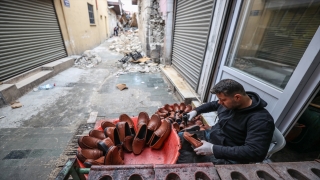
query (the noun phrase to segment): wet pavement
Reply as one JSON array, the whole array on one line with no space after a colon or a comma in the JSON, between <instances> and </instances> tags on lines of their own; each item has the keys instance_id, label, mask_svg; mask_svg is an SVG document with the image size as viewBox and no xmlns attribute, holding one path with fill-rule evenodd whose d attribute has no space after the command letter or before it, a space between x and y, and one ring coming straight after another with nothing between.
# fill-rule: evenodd
<instances>
[{"instance_id":1,"label":"wet pavement","mask_svg":"<svg viewBox=\"0 0 320 180\"><path fill-rule=\"evenodd\" d=\"M2 171L0 179L53 179L59 170L70 156L66 156L67 147L78 132L79 126L83 126L87 121L91 112L98 112L98 118L103 119L111 119L118 118L120 114L126 113L131 116L137 116L139 112L143 111L147 112L150 116L160 107L167 103L172 104L178 102L176 98L168 89L168 85L160 72L146 73L134 72L118 75L117 60L123 58L121 54L115 53L108 50L109 45L113 39L110 39L94 49L102 59L102 63L93 68L87 69L83 69L76 67L72 67L47 80L41 84L55 83L56 87L49 90L31 91L18 99L24 106L17 109L11 109L10 105L0 109L0 116L6 116L0 120L0 167ZM121 91L115 87L120 83L125 83L129 89Z\"/></svg>"}]
</instances>

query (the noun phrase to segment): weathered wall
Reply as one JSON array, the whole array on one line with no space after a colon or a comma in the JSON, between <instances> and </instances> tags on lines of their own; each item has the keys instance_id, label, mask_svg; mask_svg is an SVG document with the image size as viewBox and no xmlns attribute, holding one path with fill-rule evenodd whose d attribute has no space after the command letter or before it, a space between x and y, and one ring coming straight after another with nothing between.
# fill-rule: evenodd
<instances>
[{"instance_id":1,"label":"weathered wall","mask_svg":"<svg viewBox=\"0 0 320 180\"><path fill-rule=\"evenodd\" d=\"M154 62L160 62L160 58L162 57L163 48L164 34L165 21L162 19L160 11L160 6L159 4L160 0L140 0L138 3L138 18L139 36L143 49L146 53L146 55L150 57Z\"/></svg>"},{"instance_id":2,"label":"weathered wall","mask_svg":"<svg viewBox=\"0 0 320 180\"><path fill-rule=\"evenodd\" d=\"M142 49L146 54L148 57L150 54L149 36L149 22L150 16L149 18L150 8L150 4L151 0L139 0L138 3L138 8L137 19L139 31L138 33L139 35L139 39L142 45Z\"/></svg>"},{"instance_id":3,"label":"weathered wall","mask_svg":"<svg viewBox=\"0 0 320 180\"><path fill-rule=\"evenodd\" d=\"M170 65L171 63L172 46L173 40L172 42L173 34L173 24L174 16L173 18L174 6L174 0L165 0L166 4L160 4L160 10L166 10L162 12L163 14L162 18L164 18L166 23L165 27L164 28L164 39L163 43L164 43L162 59L161 63L164 64ZM162 8L161 6L166 6L166 8ZM164 0L160 0L163 1L165 1Z\"/></svg>"},{"instance_id":4,"label":"weathered wall","mask_svg":"<svg viewBox=\"0 0 320 180\"><path fill-rule=\"evenodd\" d=\"M111 37L114 33L114 28L117 24L117 16L114 10L112 9L108 9L108 17L109 15L108 22L108 26L109 36L107 37Z\"/></svg>"},{"instance_id":5,"label":"weathered wall","mask_svg":"<svg viewBox=\"0 0 320 180\"><path fill-rule=\"evenodd\" d=\"M102 42L109 36L108 31L108 22L107 22L110 17L108 13L108 8L107 1L103 0L85 0L81 1L75 0L69 0L70 4L70 8L65 6L63 0L54 0L54 3L56 10L58 18L64 41L67 51L68 55L82 54L85 50L90 49L98 45ZM90 24L87 4L93 5L94 12L95 24Z\"/></svg>"}]
</instances>

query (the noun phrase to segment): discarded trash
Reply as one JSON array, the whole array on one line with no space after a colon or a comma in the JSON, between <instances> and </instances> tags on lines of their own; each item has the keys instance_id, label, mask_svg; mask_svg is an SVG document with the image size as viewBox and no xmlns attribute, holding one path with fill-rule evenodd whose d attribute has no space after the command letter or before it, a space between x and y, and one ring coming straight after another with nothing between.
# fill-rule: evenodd
<instances>
[{"instance_id":1,"label":"discarded trash","mask_svg":"<svg viewBox=\"0 0 320 180\"><path fill-rule=\"evenodd\" d=\"M121 90L127 89L129 88L125 85L127 84L117 84L116 86L119 90L123 91Z\"/></svg>"},{"instance_id":2,"label":"discarded trash","mask_svg":"<svg viewBox=\"0 0 320 180\"><path fill-rule=\"evenodd\" d=\"M143 83L145 82L140 82Z\"/></svg>"},{"instance_id":3,"label":"discarded trash","mask_svg":"<svg viewBox=\"0 0 320 180\"><path fill-rule=\"evenodd\" d=\"M12 102L11 105L12 109L18 108L22 107L22 104L18 101L14 101L16 102Z\"/></svg>"},{"instance_id":4,"label":"discarded trash","mask_svg":"<svg viewBox=\"0 0 320 180\"><path fill-rule=\"evenodd\" d=\"M133 59L134 60L136 61L137 60L143 57L142 56L138 51L133 52L129 53L129 54Z\"/></svg>"},{"instance_id":5,"label":"discarded trash","mask_svg":"<svg viewBox=\"0 0 320 180\"><path fill-rule=\"evenodd\" d=\"M132 62L137 63L144 63L149 60L151 59L147 57L142 57L134 61L130 61Z\"/></svg>"},{"instance_id":6,"label":"discarded trash","mask_svg":"<svg viewBox=\"0 0 320 180\"><path fill-rule=\"evenodd\" d=\"M47 90L51 89L55 87L55 84L45 84L47 85L42 85L38 87L38 90ZM35 90L34 89L34 91L35 91ZM36 89L36 91L37 91L37 90Z\"/></svg>"},{"instance_id":7,"label":"discarded trash","mask_svg":"<svg viewBox=\"0 0 320 180\"><path fill-rule=\"evenodd\" d=\"M125 56L121 59L117 61L124 63L123 64L127 62L131 57L127 54L125 54Z\"/></svg>"},{"instance_id":8,"label":"discarded trash","mask_svg":"<svg viewBox=\"0 0 320 180\"><path fill-rule=\"evenodd\" d=\"M158 86L156 86L155 89L158 89Z\"/></svg>"},{"instance_id":9,"label":"discarded trash","mask_svg":"<svg viewBox=\"0 0 320 180\"><path fill-rule=\"evenodd\" d=\"M5 116L1 116L0 119L7 117Z\"/></svg>"}]
</instances>

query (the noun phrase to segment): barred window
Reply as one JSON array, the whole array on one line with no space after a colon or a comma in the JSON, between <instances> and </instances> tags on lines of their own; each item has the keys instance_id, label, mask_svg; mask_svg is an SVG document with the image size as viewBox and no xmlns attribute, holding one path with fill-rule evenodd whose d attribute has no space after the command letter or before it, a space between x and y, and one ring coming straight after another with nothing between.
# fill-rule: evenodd
<instances>
[{"instance_id":1,"label":"barred window","mask_svg":"<svg viewBox=\"0 0 320 180\"><path fill-rule=\"evenodd\" d=\"M90 24L95 24L94 13L93 9L93 5L89 4L88 3L88 8L89 18Z\"/></svg>"}]
</instances>

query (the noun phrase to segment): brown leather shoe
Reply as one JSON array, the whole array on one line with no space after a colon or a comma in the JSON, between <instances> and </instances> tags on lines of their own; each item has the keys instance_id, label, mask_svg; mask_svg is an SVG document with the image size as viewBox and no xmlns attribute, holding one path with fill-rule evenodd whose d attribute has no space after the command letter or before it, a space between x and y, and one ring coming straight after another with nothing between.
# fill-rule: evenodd
<instances>
[{"instance_id":1,"label":"brown leather shoe","mask_svg":"<svg viewBox=\"0 0 320 180\"><path fill-rule=\"evenodd\" d=\"M163 108L169 112L173 111L173 109L169 104L165 104Z\"/></svg>"},{"instance_id":2,"label":"brown leather shoe","mask_svg":"<svg viewBox=\"0 0 320 180\"><path fill-rule=\"evenodd\" d=\"M149 122L147 126L147 129L146 142L148 146L150 142L149 142L152 136L152 135L154 132L155 131L159 128L161 124L161 120L159 116L157 114L153 114L151 117Z\"/></svg>"},{"instance_id":3,"label":"brown leather shoe","mask_svg":"<svg viewBox=\"0 0 320 180\"><path fill-rule=\"evenodd\" d=\"M83 136L79 138L78 141L78 145L83 149L96 149L98 148L97 144L102 140L94 137L87 136Z\"/></svg>"},{"instance_id":4,"label":"brown leather shoe","mask_svg":"<svg viewBox=\"0 0 320 180\"><path fill-rule=\"evenodd\" d=\"M107 154L105 155L104 164L105 165L123 165L124 163L123 159L121 158L119 154L118 149L116 146L112 146L109 150Z\"/></svg>"},{"instance_id":5,"label":"brown leather shoe","mask_svg":"<svg viewBox=\"0 0 320 180\"><path fill-rule=\"evenodd\" d=\"M115 127L115 124L109 121L106 120L101 122L101 127L103 130L107 127Z\"/></svg>"},{"instance_id":6,"label":"brown leather shoe","mask_svg":"<svg viewBox=\"0 0 320 180\"><path fill-rule=\"evenodd\" d=\"M95 159L93 160L100 158L102 155L103 157L103 151L101 151L97 149L78 149L76 155L78 159L82 162L85 162L86 159Z\"/></svg>"},{"instance_id":7,"label":"brown leather shoe","mask_svg":"<svg viewBox=\"0 0 320 180\"><path fill-rule=\"evenodd\" d=\"M112 146L114 146L114 144L112 140L108 137L102 140L98 143L98 149L104 152L104 153L108 152L109 148ZM93 159L91 158L90 158L88 159Z\"/></svg>"},{"instance_id":8,"label":"brown leather shoe","mask_svg":"<svg viewBox=\"0 0 320 180\"><path fill-rule=\"evenodd\" d=\"M175 132L178 132L180 131L179 124L177 122L173 122L172 124L173 128L177 131Z\"/></svg>"},{"instance_id":9,"label":"brown leather shoe","mask_svg":"<svg viewBox=\"0 0 320 180\"><path fill-rule=\"evenodd\" d=\"M185 126L184 122L181 122L179 126L180 131L184 129L185 127Z\"/></svg>"},{"instance_id":10,"label":"brown leather shoe","mask_svg":"<svg viewBox=\"0 0 320 180\"><path fill-rule=\"evenodd\" d=\"M186 107L184 111L184 113L188 113L192 111L192 106L190 105L186 105Z\"/></svg>"},{"instance_id":11,"label":"brown leather shoe","mask_svg":"<svg viewBox=\"0 0 320 180\"><path fill-rule=\"evenodd\" d=\"M136 133L134 124L132 119L126 114L121 114L119 118L119 122L127 122L129 125L131 132L131 134L135 135Z\"/></svg>"},{"instance_id":12,"label":"brown leather shoe","mask_svg":"<svg viewBox=\"0 0 320 180\"><path fill-rule=\"evenodd\" d=\"M172 127L170 122L164 119L161 125L153 134L150 141L150 147L154 149L160 149L165 141L167 139L171 132Z\"/></svg>"},{"instance_id":13,"label":"brown leather shoe","mask_svg":"<svg viewBox=\"0 0 320 180\"><path fill-rule=\"evenodd\" d=\"M182 104L181 102L179 108L180 106L180 113L184 112L184 111L186 107L185 103L182 102Z\"/></svg>"},{"instance_id":14,"label":"brown leather shoe","mask_svg":"<svg viewBox=\"0 0 320 180\"><path fill-rule=\"evenodd\" d=\"M180 111L180 106L176 103L174 103L173 106L174 111L177 113L181 112Z\"/></svg>"},{"instance_id":15,"label":"brown leather shoe","mask_svg":"<svg viewBox=\"0 0 320 180\"><path fill-rule=\"evenodd\" d=\"M104 129L104 132L105 136L110 138L115 145L120 145L118 144L122 145L122 141L121 143L119 135L117 128L116 130L116 127L108 127Z\"/></svg>"},{"instance_id":16,"label":"brown leather shoe","mask_svg":"<svg viewBox=\"0 0 320 180\"><path fill-rule=\"evenodd\" d=\"M156 111L156 115L157 113L160 117L164 117L164 118L168 115L166 113L162 113L158 111Z\"/></svg>"},{"instance_id":17,"label":"brown leather shoe","mask_svg":"<svg viewBox=\"0 0 320 180\"><path fill-rule=\"evenodd\" d=\"M188 132L184 132L183 135L184 139L188 141L194 149L195 148L196 148L202 145L203 144L199 138L198 138L196 134L191 134Z\"/></svg>"},{"instance_id":18,"label":"brown leather shoe","mask_svg":"<svg viewBox=\"0 0 320 180\"><path fill-rule=\"evenodd\" d=\"M94 130L92 130L89 132L89 136L94 137L96 138L101 139L101 140L106 138L104 132L102 131L93 129Z\"/></svg>"},{"instance_id":19,"label":"brown leather shoe","mask_svg":"<svg viewBox=\"0 0 320 180\"><path fill-rule=\"evenodd\" d=\"M170 118L174 120L175 120L175 112L173 111L171 111L169 117Z\"/></svg>"},{"instance_id":20,"label":"brown leather shoe","mask_svg":"<svg viewBox=\"0 0 320 180\"><path fill-rule=\"evenodd\" d=\"M84 163L84 165L88 168L89 168L93 165L123 165L124 163L123 159L121 158L119 154L118 149L116 146L111 146L105 156L103 156L95 160L91 159L87 159Z\"/></svg>"},{"instance_id":21,"label":"brown leather shoe","mask_svg":"<svg viewBox=\"0 0 320 180\"><path fill-rule=\"evenodd\" d=\"M117 130L118 130L120 141L123 142L123 147L126 151L131 152L132 152L132 142L134 138L134 136L135 135L131 134L131 131L127 122L118 122L116 125Z\"/></svg>"},{"instance_id":22,"label":"brown leather shoe","mask_svg":"<svg viewBox=\"0 0 320 180\"><path fill-rule=\"evenodd\" d=\"M166 113L164 114L168 115L169 111L167 111L167 110L163 108L159 108L158 111L161 113Z\"/></svg>"},{"instance_id":23,"label":"brown leather shoe","mask_svg":"<svg viewBox=\"0 0 320 180\"><path fill-rule=\"evenodd\" d=\"M137 133L135 137L134 138L132 145L132 149L134 154L138 155L139 153L140 155L145 146L146 142L147 126L146 124L139 124L139 128Z\"/></svg>"},{"instance_id":24,"label":"brown leather shoe","mask_svg":"<svg viewBox=\"0 0 320 180\"><path fill-rule=\"evenodd\" d=\"M145 112L140 112L138 116L137 129L139 129L139 125L142 124L148 125L150 119L149 118L148 114Z\"/></svg>"},{"instance_id":25,"label":"brown leather shoe","mask_svg":"<svg viewBox=\"0 0 320 180\"><path fill-rule=\"evenodd\" d=\"M95 160L93 159L86 159L84 163L85 167L88 168L89 168L93 165L104 165L105 156L103 156Z\"/></svg>"}]
</instances>

